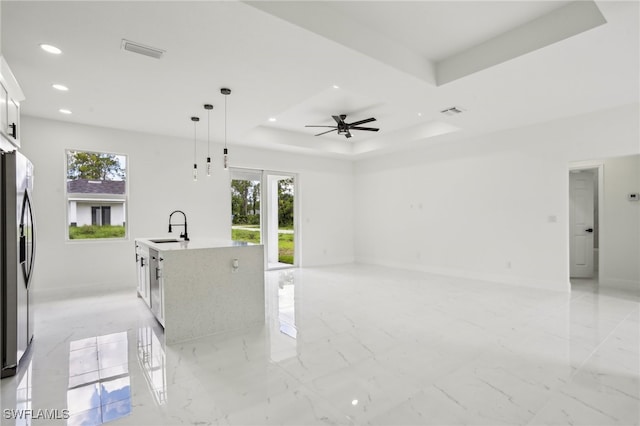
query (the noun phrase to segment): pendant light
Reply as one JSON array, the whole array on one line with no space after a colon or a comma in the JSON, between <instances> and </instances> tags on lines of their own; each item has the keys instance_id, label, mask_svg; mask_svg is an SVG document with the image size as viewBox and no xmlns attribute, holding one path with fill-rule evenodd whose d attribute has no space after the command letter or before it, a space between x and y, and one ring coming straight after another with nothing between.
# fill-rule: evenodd
<instances>
[{"instance_id":1,"label":"pendant light","mask_svg":"<svg viewBox=\"0 0 640 426\"><path fill-rule=\"evenodd\" d=\"M205 104L203 109L207 110L207 119L208 123L207 134L207 151L206 170L206 174L208 177L211 176L211 169L212 167L210 153L210 113L213 108L213 105L209 104Z\"/></svg>"},{"instance_id":2,"label":"pendant light","mask_svg":"<svg viewBox=\"0 0 640 426\"><path fill-rule=\"evenodd\" d=\"M194 155L193 176L193 181L197 181L198 174L197 170L196 153L196 127L198 120L199 122L199 117L191 117L191 120L194 124Z\"/></svg>"},{"instance_id":3,"label":"pendant light","mask_svg":"<svg viewBox=\"0 0 640 426\"><path fill-rule=\"evenodd\" d=\"M227 88L221 88L221 94L225 95L225 132L224 139L225 139L224 143L223 158L224 170L228 170L229 166L228 161L227 136L227 96L231 94L231 90Z\"/></svg>"}]
</instances>

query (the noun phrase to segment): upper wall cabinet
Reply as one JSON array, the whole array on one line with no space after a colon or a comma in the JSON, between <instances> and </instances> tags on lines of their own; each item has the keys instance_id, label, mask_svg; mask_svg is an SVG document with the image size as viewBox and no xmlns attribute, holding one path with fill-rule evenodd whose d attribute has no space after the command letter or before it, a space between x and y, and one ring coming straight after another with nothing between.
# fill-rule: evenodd
<instances>
[{"instance_id":1,"label":"upper wall cabinet","mask_svg":"<svg viewBox=\"0 0 640 426\"><path fill-rule=\"evenodd\" d=\"M0 145L3 149L11 146L6 143L7 141L16 148L20 148L20 102L24 100L24 95L18 83L4 58L0 56L0 136L2 140Z\"/></svg>"}]
</instances>

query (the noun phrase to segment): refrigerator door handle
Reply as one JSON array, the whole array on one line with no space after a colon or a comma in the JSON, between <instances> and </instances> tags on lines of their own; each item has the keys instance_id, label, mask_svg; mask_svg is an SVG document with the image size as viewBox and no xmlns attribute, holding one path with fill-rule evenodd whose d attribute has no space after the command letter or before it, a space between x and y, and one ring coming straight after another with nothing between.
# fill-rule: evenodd
<instances>
[{"instance_id":1,"label":"refrigerator door handle","mask_svg":"<svg viewBox=\"0 0 640 426\"><path fill-rule=\"evenodd\" d=\"M21 234L19 241L19 260L20 264L23 264L26 260L26 236L22 235Z\"/></svg>"}]
</instances>

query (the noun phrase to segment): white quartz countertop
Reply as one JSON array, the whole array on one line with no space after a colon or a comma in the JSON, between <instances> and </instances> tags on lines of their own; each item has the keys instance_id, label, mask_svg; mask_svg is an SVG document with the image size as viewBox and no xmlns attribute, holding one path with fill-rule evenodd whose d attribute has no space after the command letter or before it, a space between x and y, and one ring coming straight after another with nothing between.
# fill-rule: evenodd
<instances>
[{"instance_id":1,"label":"white quartz countertop","mask_svg":"<svg viewBox=\"0 0 640 426\"><path fill-rule=\"evenodd\" d=\"M155 238L135 238L136 243L140 243L159 251L172 251L198 249L223 248L234 247L253 246L257 244L244 242L220 239L203 238L201 239L195 238L188 241L179 240L178 242L160 242L163 241L176 240L176 238L166 237L159 237Z\"/></svg>"}]
</instances>

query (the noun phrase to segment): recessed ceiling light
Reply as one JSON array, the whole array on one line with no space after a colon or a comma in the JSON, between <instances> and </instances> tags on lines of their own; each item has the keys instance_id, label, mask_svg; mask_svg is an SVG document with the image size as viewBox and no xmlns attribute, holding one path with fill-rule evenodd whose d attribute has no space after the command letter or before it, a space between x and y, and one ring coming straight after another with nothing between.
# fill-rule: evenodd
<instances>
[{"instance_id":1,"label":"recessed ceiling light","mask_svg":"<svg viewBox=\"0 0 640 426\"><path fill-rule=\"evenodd\" d=\"M419 112L416 114L420 117L423 115L421 114L423 113Z\"/></svg>"},{"instance_id":2,"label":"recessed ceiling light","mask_svg":"<svg viewBox=\"0 0 640 426\"><path fill-rule=\"evenodd\" d=\"M57 90L62 91L68 91L69 89L68 87L61 84L53 84L52 87Z\"/></svg>"},{"instance_id":3,"label":"recessed ceiling light","mask_svg":"<svg viewBox=\"0 0 640 426\"><path fill-rule=\"evenodd\" d=\"M339 86L334 84L333 87L335 89L339 89L340 87Z\"/></svg>"},{"instance_id":4,"label":"recessed ceiling light","mask_svg":"<svg viewBox=\"0 0 640 426\"><path fill-rule=\"evenodd\" d=\"M62 51L58 48L55 46L47 44L40 44L41 49L42 49L47 52L52 54L56 54L57 55L62 53Z\"/></svg>"},{"instance_id":5,"label":"recessed ceiling light","mask_svg":"<svg viewBox=\"0 0 640 426\"><path fill-rule=\"evenodd\" d=\"M277 121L275 117L273 117L269 118L270 123L271 122L273 122Z\"/></svg>"},{"instance_id":6,"label":"recessed ceiling light","mask_svg":"<svg viewBox=\"0 0 640 426\"><path fill-rule=\"evenodd\" d=\"M59 112L63 114L70 115L68 114L72 114L72 112L70 110L66 109L59 109Z\"/></svg>"}]
</instances>

